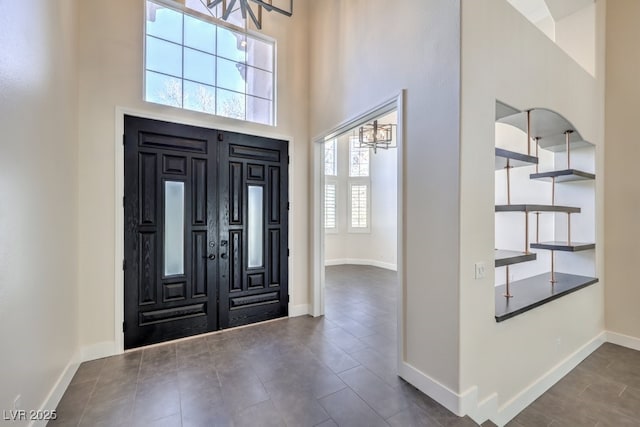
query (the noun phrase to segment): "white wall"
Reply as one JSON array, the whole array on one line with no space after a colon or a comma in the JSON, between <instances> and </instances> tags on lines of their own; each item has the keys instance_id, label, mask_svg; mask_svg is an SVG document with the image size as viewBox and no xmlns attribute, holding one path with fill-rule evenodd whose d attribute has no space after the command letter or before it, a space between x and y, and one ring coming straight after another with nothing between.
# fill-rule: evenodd
<instances>
[{"instance_id":1,"label":"white wall","mask_svg":"<svg viewBox=\"0 0 640 427\"><path fill-rule=\"evenodd\" d=\"M555 25L555 37L556 43L590 74L595 76L596 68L596 36L595 32L596 22L596 5L595 2L583 8L572 14L557 21Z\"/></svg>"},{"instance_id":2,"label":"white wall","mask_svg":"<svg viewBox=\"0 0 640 427\"><path fill-rule=\"evenodd\" d=\"M145 103L142 99L144 0L115 0L106 7L102 3L91 1L80 2L79 69L79 92L80 182L79 240L82 250L79 256L80 304L80 338L86 353L94 357L114 352L114 311L123 309L114 304L115 270L122 262L114 256L115 235L123 230L115 230L115 209L122 209L115 201L115 111L117 106L136 110L143 114L162 115L165 119L255 134L292 138L290 179L293 189L289 196L292 207L290 220L291 250L290 292L292 305L306 306L309 298L308 249L308 207L309 171L308 128L308 74L307 1L298 1L292 19L272 12L264 15L263 33L277 39L278 124L275 128Z\"/></svg>"},{"instance_id":3,"label":"white wall","mask_svg":"<svg viewBox=\"0 0 640 427\"><path fill-rule=\"evenodd\" d=\"M325 236L325 265L354 264L372 265L393 270L397 269L397 149L379 150L375 155L371 149L370 158L370 180L371 216L370 231L363 233L348 233L348 205L349 201L348 188L349 133L338 138L338 175L337 232L328 232Z\"/></svg>"},{"instance_id":4,"label":"white wall","mask_svg":"<svg viewBox=\"0 0 640 427\"><path fill-rule=\"evenodd\" d=\"M595 79L505 1L479 2L472 0L462 0L462 83L460 256L461 332L460 388L465 396L470 396L469 412L489 414L495 421L503 422L529 403L528 399L544 390L544 380L574 362L583 348L592 350L604 328L603 289L605 282L603 268L603 139L602 80ZM518 108L545 107L561 113L579 129L584 138L596 144L596 195L595 208L596 272L600 278L599 283L501 323L494 321L494 269L489 269L486 279L474 280L474 262L484 261L490 266L493 262L495 175L494 169L495 109L496 99ZM602 4L598 1L598 17L602 16ZM569 357L568 365L558 365Z\"/></svg>"},{"instance_id":5,"label":"white wall","mask_svg":"<svg viewBox=\"0 0 640 427\"><path fill-rule=\"evenodd\" d=\"M638 80L640 68L640 52L637 47L637 41L640 37L640 3L635 0L614 0L607 2L606 81L606 166L607 170L606 191L606 257L605 262L607 274L606 303L606 325L608 330L635 338L635 347L640 349L640 320L638 274L635 268L640 257L640 248L637 237L640 232L638 213L640 206L639 175L636 160L640 154L636 124L640 107L640 84Z\"/></svg>"},{"instance_id":6,"label":"white wall","mask_svg":"<svg viewBox=\"0 0 640 427\"><path fill-rule=\"evenodd\" d=\"M409 0L395 3L391 8L387 2L359 0L325 0L311 2L311 132L311 136L321 136L346 120L354 118L396 95L401 89L406 89L405 107L404 172L404 279L405 353L402 359L417 370L402 366L416 374L411 381L418 382L417 378L439 390L457 391L459 386L458 355L459 307L458 282L459 231L459 122L460 14L458 1L426 0Z\"/></svg>"},{"instance_id":7,"label":"white wall","mask_svg":"<svg viewBox=\"0 0 640 427\"><path fill-rule=\"evenodd\" d=\"M74 355L78 347L77 254L77 189L78 185L76 117L76 2L72 0L49 1L32 0L19 2L0 2L0 127L2 134L0 141L0 339L2 346L0 353L0 409L13 410L13 400L19 393L22 397L22 409L39 409L69 363L73 365ZM11 425L27 425L26 421Z\"/></svg>"}]
</instances>

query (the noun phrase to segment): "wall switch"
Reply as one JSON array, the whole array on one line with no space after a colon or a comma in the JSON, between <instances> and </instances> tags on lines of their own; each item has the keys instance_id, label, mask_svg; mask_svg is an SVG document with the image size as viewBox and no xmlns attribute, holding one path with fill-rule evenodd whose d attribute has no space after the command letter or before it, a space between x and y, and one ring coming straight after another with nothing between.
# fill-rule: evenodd
<instances>
[{"instance_id":1,"label":"wall switch","mask_svg":"<svg viewBox=\"0 0 640 427\"><path fill-rule=\"evenodd\" d=\"M484 262L479 262L475 263L475 279L481 279L485 278L486 272L486 267Z\"/></svg>"}]
</instances>

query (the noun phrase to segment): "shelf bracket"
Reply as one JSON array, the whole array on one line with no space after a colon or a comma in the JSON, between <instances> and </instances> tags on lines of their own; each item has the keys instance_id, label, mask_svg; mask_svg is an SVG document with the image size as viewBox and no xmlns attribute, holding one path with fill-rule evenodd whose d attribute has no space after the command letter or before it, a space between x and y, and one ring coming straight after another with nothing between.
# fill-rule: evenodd
<instances>
[{"instance_id":1,"label":"shelf bracket","mask_svg":"<svg viewBox=\"0 0 640 427\"><path fill-rule=\"evenodd\" d=\"M527 121L526 125L527 135L527 154L530 155L531 153L531 144L530 146L531 138L531 110L527 110Z\"/></svg>"},{"instance_id":2,"label":"shelf bracket","mask_svg":"<svg viewBox=\"0 0 640 427\"><path fill-rule=\"evenodd\" d=\"M574 132L572 130L569 130L565 131L565 141L567 156L567 169L571 169L570 154L570 134Z\"/></svg>"},{"instance_id":3,"label":"shelf bracket","mask_svg":"<svg viewBox=\"0 0 640 427\"><path fill-rule=\"evenodd\" d=\"M535 157L539 159L539 140L542 138L538 137L536 137L534 138L535 146ZM535 167L536 171L536 173L539 173L539 163L536 163Z\"/></svg>"},{"instance_id":4,"label":"shelf bracket","mask_svg":"<svg viewBox=\"0 0 640 427\"><path fill-rule=\"evenodd\" d=\"M512 298L513 296L510 292L510 282L509 265L507 265L506 268L506 273L505 292L504 297L508 298Z\"/></svg>"},{"instance_id":5,"label":"shelf bracket","mask_svg":"<svg viewBox=\"0 0 640 427\"><path fill-rule=\"evenodd\" d=\"M524 253L529 254L530 253L529 248L529 216L527 211L524 212L525 216L525 248Z\"/></svg>"},{"instance_id":6,"label":"shelf bracket","mask_svg":"<svg viewBox=\"0 0 640 427\"><path fill-rule=\"evenodd\" d=\"M510 171L511 167L509 158L507 158L506 170L507 190L507 204L509 205L511 204L510 191L510 180L511 182L510 175Z\"/></svg>"}]
</instances>

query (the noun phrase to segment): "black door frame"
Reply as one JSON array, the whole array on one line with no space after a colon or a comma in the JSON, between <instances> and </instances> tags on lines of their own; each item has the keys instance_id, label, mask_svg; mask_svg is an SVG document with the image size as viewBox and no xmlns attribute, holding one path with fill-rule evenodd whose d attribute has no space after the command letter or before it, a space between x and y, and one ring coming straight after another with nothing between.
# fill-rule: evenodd
<instances>
[{"instance_id":1,"label":"black door frame","mask_svg":"<svg viewBox=\"0 0 640 427\"><path fill-rule=\"evenodd\" d=\"M124 116L129 115L147 119L171 122L178 124L238 133L253 136L284 140L288 142L288 154L290 161L288 172L288 189L291 206L289 211L288 246L292 254L297 253L294 249L294 238L295 234L291 225L295 210L292 173L294 167L293 140L292 136L275 132L266 132L252 127L248 129L241 126L231 126L216 123L206 119L195 119L159 114L148 111L116 106L115 110L114 169L114 223L115 227L114 250L114 342L107 341L96 344L87 350L87 357L98 358L124 353L124 334L123 330L124 316L124 273L123 269L124 251L124 211L123 207L124 187ZM289 256L287 264L290 282L292 277L293 257ZM293 304L289 303L289 316L300 315L299 310L290 310ZM288 294L294 299L295 291L290 285Z\"/></svg>"}]
</instances>

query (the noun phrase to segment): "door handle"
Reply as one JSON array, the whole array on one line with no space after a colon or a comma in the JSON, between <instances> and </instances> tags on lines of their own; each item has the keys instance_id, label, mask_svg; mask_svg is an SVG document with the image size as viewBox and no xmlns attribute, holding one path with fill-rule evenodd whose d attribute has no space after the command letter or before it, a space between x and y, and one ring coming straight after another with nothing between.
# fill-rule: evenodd
<instances>
[{"instance_id":1,"label":"door handle","mask_svg":"<svg viewBox=\"0 0 640 427\"><path fill-rule=\"evenodd\" d=\"M220 253L220 258L223 259L227 259L227 255L226 253L222 253L221 255Z\"/></svg>"},{"instance_id":2,"label":"door handle","mask_svg":"<svg viewBox=\"0 0 640 427\"><path fill-rule=\"evenodd\" d=\"M215 254L210 254L208 257L209 260L215 260L216 256Z\"/></svg>"}]
</instances>

